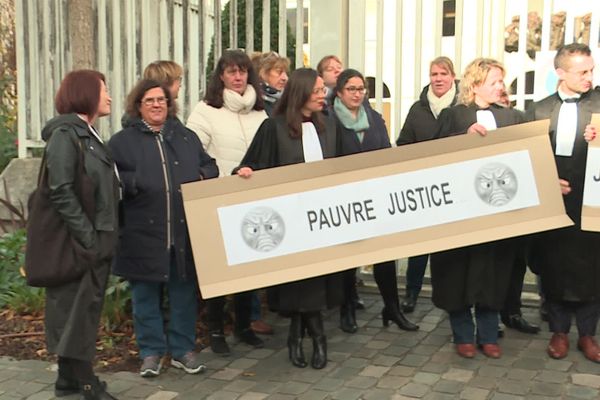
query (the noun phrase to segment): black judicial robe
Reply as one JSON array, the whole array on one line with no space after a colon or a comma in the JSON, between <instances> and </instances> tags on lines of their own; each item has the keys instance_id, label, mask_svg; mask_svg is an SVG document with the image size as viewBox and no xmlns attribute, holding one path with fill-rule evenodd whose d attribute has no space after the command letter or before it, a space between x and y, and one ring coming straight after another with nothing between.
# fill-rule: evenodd
<instances>
[{"instance_id":1,"label":"black judicial robe","mask_svg":"<svg viewBox=\"0 0 600 400\"><path fill-rule=\"evenodd\" d=\"M284 312L307 312L318 311L340 305L343 300L343 273L335 273L292 282L268 288L267 292L269 305L272 310ZM302 138L290 138L289 130L283 116L266 119L261 125L239 166L247 166L257 170L300 163L304 162L302 143ZM324 116L325 130L319 133L319 138L324 158L332 158L342 154L341 134L339 136L336 124L333 118Z\"/></svg>"},{"instance_id":2,"label":"black judicial robe","mask_svg":"<svg viewBox=\"0 0 600 400\"><path fill-rule=\"evenodd\" d=\"M430 260L432 288L433 286L432 300L435 306L449 312L462 310L473 305L477 305L494 310L502 309L508 288L514 262L518 249L518 239L509 238L501 240L444 251L432 254ZM439 129L436 137L447 137L466 133L467 129L477 121L476 112L479 108L474 105L458 105L444 110L439 117ZM494 115L497 127L508 126L524 122L524 115L519 111L492 105L489 109ZM492 130L488 135L494 135Z\"/></svg>"},{"instance_id":3,"label":"black judicial robe","mask_svg":"<svg viewBox=\"0 0 600 400\"><path fill-rule=\"evenodd\" d=\"M600 90L597 88L582 95L578 103L578 120L576 136L572 156L568 157L554 155L559 177L570 182L571 192L563 197L566 212L576 225L537 234L532 241L533 248L532 253L536 271L541 274L543 294L549 299L556 301L582 301L586 302L600 300L600 233L581 231L581 212L588 145L583 136L586 125L590 123L592 113L600 113ZM556 130L559 112L562 102L557 93L533 104L527 111L526 119L533 120L550 119L549 133L553 149L556 147Z\"/></svg>"}]
</instances>

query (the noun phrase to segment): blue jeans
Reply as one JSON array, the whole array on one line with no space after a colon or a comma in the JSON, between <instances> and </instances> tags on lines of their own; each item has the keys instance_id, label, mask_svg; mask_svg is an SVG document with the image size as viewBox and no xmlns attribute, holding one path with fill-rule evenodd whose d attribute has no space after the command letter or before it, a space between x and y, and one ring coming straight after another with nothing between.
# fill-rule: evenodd
<instances>
[{"instance_id":1,"label":"blue jeans","mask_svg":"<svg viewBox=\"0 0 600 400\"><path fill-rule=\"evenodd\" d=\"M259 296L259 292L255 290L256 291L253 291L251 295L252 299L251 308L250 320L252 321L256 321L261 319L261 301Z\"/></svg>"},{"instance_id":2,"label":"blue jeans","mask_svg":"<svg viewBox=\"0 0 600 400\"><path fill-rule=\"evenodd\" d=\"M131 281L134 327L141 358L154 355L162 356L167 353L171 354L173 358L179 358L195 348L195 333L197 314L197 300L195 283L191 280L185 281L181 280L173 262L170 269L170 278L168 282L157 282ZM167 288L169 309L169 321L165 331L161 303L163 286Z\"/></svg>"},{"instance_id":3,"label":"blue jeans","mask_svg":"<svg viewBox=\"0 0 600 400\"><path fill-rule=\"evenodd\" d=\"M424 255L409 257L408 261L408 265L406 273L406 291L407 293L411 292L418 296L421 290L429 256L428 253Z\"/></svg>"},{"instance_id":4,"label":"blue jeans","mask_svg":"<svg viewBox=\"0 0 600 400\"><path fill-rule=\"evenodd\" d=\"M486 309L475 306L475 319L478 327L475 327L470 307L460 311L450 312L449 317L455 344L475 343L475 329L477 329L477 344L493 344L497 343L498 335L498 311Z\"/></svg>"}]
</instances>

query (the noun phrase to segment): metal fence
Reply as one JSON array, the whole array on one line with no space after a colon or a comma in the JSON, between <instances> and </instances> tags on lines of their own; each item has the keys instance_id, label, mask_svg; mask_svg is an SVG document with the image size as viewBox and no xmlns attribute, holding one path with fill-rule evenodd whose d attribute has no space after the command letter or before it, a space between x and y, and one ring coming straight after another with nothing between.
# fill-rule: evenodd
<instances>
[{"instance_id":1,"label":"metal fence","mask_svg":"<svg viewBox=\"0 0 600 400\"><path fill-rule=\"evenodd\" d=\"M429 61L440 54L450 56L455 62L458 75L470 60L479 56L493 57L505 62L517 84L513 98L520 109L537 94L526 94L527 71L536 68L527 53L528 31L528 13L534 8L540 10L541 22L539 55L551 52L552 15L559 0L531 0L515 2L504 0L454 0L452 12L444 11L446 0L297 0L294 2L296 27L296 67L304 61L304 10L308 9L309 32L310 64L315 67L318 57L332 52L340 55L345 64L375 77L376 108L385 112L391 136L396 136L410 106L417 98L423 85L427 83ZM94 9L94 45L98 69L106 74L113 100L113 115L100 123L100 131L107 136L119 130L126 95L148 63L158 59L172 59L184 67L184 84L180 93L181 116L185 118L204 93L206 62L214 32L216 59L221 53L221 0L90 0ZM54 115L53 98L61 79L72 68L71 39L79 33L69 31L67 0L21 0L17 3L17 51L19 114L19 157L27 157L31 148L41 147L40 132L44 122ZM254 0L247 0L244 9L238 9L236 0L230 0L232 13L229 23L232 47L236 47L235 32L245 28L248 38L253 36ZM585 12L593 12L588 23L590 47L597 51L600 16L597 1L580 1ZM286 54L289 0L278 0L279 54ZM566 11L561 34L565 43L582 39L575 34L581 24L581 12ZM506 26L512 16L507 10L516 8L520 20L515 26L519 42L514 53L505 53ZM268 51L270 32L269 0L255 0L263 2L263 49L245 49ZM454 35L444 36L443 28L449 17L453 18ZM235 16L245 12L247 26L238 28ZM384 80L390 88L391 97L382 102Z\"/></svg>"}]
</instances>

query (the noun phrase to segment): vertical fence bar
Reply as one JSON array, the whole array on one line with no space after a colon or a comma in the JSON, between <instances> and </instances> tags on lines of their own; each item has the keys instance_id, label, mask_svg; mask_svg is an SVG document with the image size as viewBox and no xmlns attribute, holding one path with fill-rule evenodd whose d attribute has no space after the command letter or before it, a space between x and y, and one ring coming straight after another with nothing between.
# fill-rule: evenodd
<instances>
[{"instance_id":1,"label":"vertical fence bar","mask_svg":"<svg viewBox=\"0 0 600 400\"><path fill-rule=\"evenodd\" d=\"M402 38L403 24L403 1L396 1L396 26L395 35L397 39L395 45L395 61L396 71L395 88L393 96L394 100L394 118L392 126L393 128L392 132L390 132L390 136L394 139L397 131L399 132L402 121L402 77L400 71L401 71L403 51L402 41L398 38ZM390 141L395 145L395 140Z\"/></svg>"},{"instance_id":2,"label":"vertical fence bar","mask_svg":"<svg viewBox=\"0 0 600 400\"><path fill-rule=\"evenodd\" d=\"M271 11L270 0L262 0L263 5L262 12L262 52L267 52L271 50L270 43L270 38L271 34L270 30L271 26L270 21L271 16L270 11Z\"/></svg>"},{"instance_id":3,"label":"vertical fence bar","mask_svg":"<svg viewBox=\"0 0 600 400\"><path fill-rule=\"evenodd\" d=\"M238 16L237 0L230 0L229 26L230 37L229 44L229 48L234 49L238 49L238 31L237 14Z\"/></svg>"},{"instance_id":4,"label":"vertical fence bar","mask_svg":"<svg viewBox=\"0 0 600 400\"><path fill-rule=\"evenodd\" d=\"M286 0L279 0L278 19L278 53L286 58L288 56L287 51L287 20L286 15L287 11L286 4Z\"/></svg>"},{"instance_id":5,"label":"vertical fence bar","mask_svg":"<svg viewBox=\"0 0 600 400\"><path fill-rule=\"evenodd\" d=\"M376 65L375 88L375 108L379 113L383 113L383 104L382 100L383 94L383 47L384 25L384 7L383 0L377 0L376 7L376 26Z\"/></svg>"},{"instance_id":6,"label":"vertical fence bar","mask_svg":"<svg viewBox=\"0 0 600 400\"><path fill-rule=\"evenodd\" d=\"M246 21L245 27L246 35L246 51L250 56L254 51L254 0L246 0L246 11L245 9Z\"/></svg>"},{"instance_id":7,"label":"vertical fence bar","mask_svg":"<svg viewBox=\"0 0 600 400\"><path fill-rule=\"evenodd\" d=\"M296 15L296 58L295 63L297 68L304 66L303 55L304 31L304 11L303 0L297 0Z\"/></svg>"},{"instance_id":8,"label":"vertical fence bar","mask_svg":"<svg viewBox=\"0 0 600 400\"><path fill-rule=\"evenodd\" d=\"M214 57L213 61L215 70L218 62L218 61L222 54L222 34L221 29L222 31L221 22L221 4L220 0L214 0Z\"/></svg>"},{"instance_id":9,"label":"vertical fence bar","mask_svg":"<svg viewBox=\"0 0 600 400\"><path fill-rule=\"evenodd\" d=\"M415 49L414 50L414 88L413 86L414 94L415 99L421 91L422 86L421 81L422 55L422 34L423 26L422 22L423 14L423 5L422 0L415 0L415 32L418 32L414 36ZM377 38L378 42L383 41L383 37Z\"/></svg>"}]
</instances>

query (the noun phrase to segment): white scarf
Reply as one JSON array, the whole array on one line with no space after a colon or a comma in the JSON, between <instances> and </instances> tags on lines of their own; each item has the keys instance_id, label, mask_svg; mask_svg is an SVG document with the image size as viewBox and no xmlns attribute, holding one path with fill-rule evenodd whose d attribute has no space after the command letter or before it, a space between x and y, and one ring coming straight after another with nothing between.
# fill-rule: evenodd
<instances>
[{"instance_id":1,"label":"white scarf","mask_svg":"<svg viewBox=\"0 0 600 400\"><path fill-rule=\"evenodd\" d=\"M253 86L248 85L243 95L242 95L230 89L225 88L223 91L224 106L231 111L235 113L247 114L252 110L256 102L257 96Z\"/></svg>"},{"instance_id":2,"label":"white scarf","mask_svg":"<svg viewBox=\"0 0 600 400\"><path fill-rule=\"evenodd\" d=\"M450 106L455 98L456 92L456 88L454 82L450 89L445 94L440 97L438 97L434 94L430 84L427 94L427 99L429 103L430 108L436 120L442 110Z\"/></svg>"},{"instance_id":3,"label":"white scarf","mask_svg":"<svg viewBox=\"0 0 600 400\"><path fill-rule=\"evenodd\" d=\"M303 122L302 125L302 138L303 154L306 163L310 162L323 160L323 155L322 150L316 129L312 122Z\"/></svg>"},{"instance_id":4,"label":"white scarf","mask_svg":"<svg viewBox=\"0 0 600 400\"><path fill-rule=\"evenodd\" d=\"M497 126L495 118L492 112L488 109L484 110L477 110L476 113L477 122L485 127L485 129L489 131L497 129Z\"/></svg>"},{"instance_id":5,"label":"white scarf","mask_svg":"<svg viewBox=\"0 0 600 400\"><path fill-rule=\"evenodd\" d=\"M555 154L559 156L572 156L573 149L576 136L578 111L576 102L568 102L564 100L579 98L579 96L569 96L559 91L559 96L563 101L560 108L557 122L556 135L556 145Z\"/></svg>"}]
</instances>

